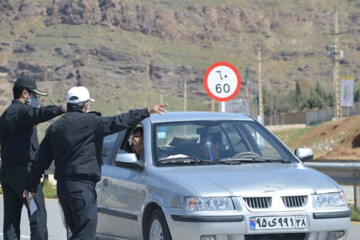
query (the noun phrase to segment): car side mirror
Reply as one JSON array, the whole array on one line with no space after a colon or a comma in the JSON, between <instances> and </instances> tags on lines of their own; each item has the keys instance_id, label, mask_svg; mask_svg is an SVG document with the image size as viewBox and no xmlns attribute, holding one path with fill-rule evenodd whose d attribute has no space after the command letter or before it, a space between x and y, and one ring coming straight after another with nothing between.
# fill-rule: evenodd
<instances>
[{"instance_id":1,"label":"car side mirror","mask_svg":"<svg viewBox=\"0 0 360 240\"><path fill-rule=\"evenodd\" d=\"M144 169L144 162L142 161L138 161L135 153L118 153L115 158L115 165L119 167L123 167L141 171Z\"/></svg>"},{"instance_id":2,"label":"car side mirror","mask_svg":"<svg viewBox=\"0 0 360 240\"><path fill-rule=\"evenodd\" d=\"M303 162L308 161L313 159L313 152L311 148L299 148L295 149L295 155Z\"/></svg>"}]
</instances>

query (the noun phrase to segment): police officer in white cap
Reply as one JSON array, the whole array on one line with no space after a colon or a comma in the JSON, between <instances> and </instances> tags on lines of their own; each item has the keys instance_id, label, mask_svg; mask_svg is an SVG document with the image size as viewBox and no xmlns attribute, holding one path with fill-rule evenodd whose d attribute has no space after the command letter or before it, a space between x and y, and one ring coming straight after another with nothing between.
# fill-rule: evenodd
<instances>
[{"instance_id":1,"label":"police officer in white cap","mask_svg":"<svg viewBox=\"0 0 360 240\"><path fill-rule=\"evenodd\" d=\"M90 112L90 103L94 101L90 98L89 91L83 86L71 88L67 94L67 113L50 126L41 144L37 160L38 164L33 166L31 170L28 186L24 192L24 196L27 196L29 192L35 193L37 184L45 170L48 169L53 159L55 162L55 172L54 176L57 181L57 190L59 199L64 212L66 222L70 229L72 234L71 239L94 239L97 222L97 203L96 199L95 184L101 179L102 151L103 137L121 131L127 128L133 128L145 118L154 113L162 114L165 110L166 104L160 104L148 108L131 110L126 113L110 117L101 117L99 112Z\"/></svg>"}]
</instances>

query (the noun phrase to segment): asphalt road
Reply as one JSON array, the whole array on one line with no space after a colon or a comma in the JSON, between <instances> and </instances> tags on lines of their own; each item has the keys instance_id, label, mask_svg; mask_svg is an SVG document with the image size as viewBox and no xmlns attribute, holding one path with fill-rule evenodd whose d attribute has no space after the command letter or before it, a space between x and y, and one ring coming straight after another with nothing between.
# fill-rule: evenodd
<instances>
[{"instance_id":1,"label":"asphalt road","mask_svg":"<svg viewBox=\"0 0 360 240\"><path fill-rule=\"evenodd\" d=\"M63 226L61 218L60 211L57 200L46 200L47 217L48 215L47 221L49 240L62 240L66 239L66 232ZM24 206L22 211L21 224L21 240L25 240L30 239L30 230L28 218L27 213L25 206ZM0 200L0 239L3 239L3 199L1 195Z\"/></svg>"},{"instance_id":2,"label":"asphalt road","mask_svg":"<svg viewBox=\"0 0 360 240\"><path fill-rule=\"evenodd\" d=\"M48 220L47 225L48 223L49 240L61 240L66 239L66 234L65 229L63 226L61 218L60 211L57 200L46 200L46 205L48 216ZM25 240L30 239L30 233L29 224L25 207L24 207L22 212L21 225L21 240ZM347 240L359 240L360 232L360 223L352 222L350 229L350 234ZM3 200L1 195L0 198L0 239L3 239L2 227L3 223Z\"/></svg>"}]
</instances>

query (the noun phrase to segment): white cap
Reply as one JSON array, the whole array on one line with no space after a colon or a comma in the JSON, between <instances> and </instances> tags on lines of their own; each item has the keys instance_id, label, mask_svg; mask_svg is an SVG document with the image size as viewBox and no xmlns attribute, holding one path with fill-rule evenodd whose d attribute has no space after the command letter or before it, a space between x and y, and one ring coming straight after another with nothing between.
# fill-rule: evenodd
<instances>
[{"instance_id":1,"label":"white cap","mask_svg":"<svg viewBox=\"0 0 360 240\"><path fill-rule=\"evenodd\" d=\"M95 100L91 98L89 92L87 88L83 86L78 86L80 87L74 87L72 88L67 92L66 101L68 103L76 104L81 102L90 101L95 102Z\"/></svg>"}]
</instances>

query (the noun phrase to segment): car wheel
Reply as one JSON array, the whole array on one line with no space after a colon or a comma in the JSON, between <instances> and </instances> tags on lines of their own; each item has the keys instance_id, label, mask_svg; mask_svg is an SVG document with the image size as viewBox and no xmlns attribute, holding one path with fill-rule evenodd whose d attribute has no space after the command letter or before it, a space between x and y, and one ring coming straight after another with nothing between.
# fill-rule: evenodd
<instances>
[{"instance_id":1,"label":"car wheel","mask_svg":"<svg viewBox=\"0 0 360 240\"><path fill-rule=\"evenodd\" d=\"M165 217L163 213L160 209L156 209L152 214L148 225L148 239L151 240L171 240L171 236L170 233Z\"/></svg>"}]
</instances>

